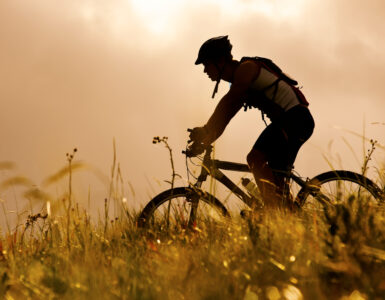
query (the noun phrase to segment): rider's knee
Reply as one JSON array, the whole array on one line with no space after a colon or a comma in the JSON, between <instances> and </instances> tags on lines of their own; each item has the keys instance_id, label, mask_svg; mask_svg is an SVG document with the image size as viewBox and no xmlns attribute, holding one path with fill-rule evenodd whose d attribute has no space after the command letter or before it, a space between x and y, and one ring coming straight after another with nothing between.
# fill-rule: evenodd
<instances>
[{"instance_id":1,"label":"rider's knee","mask_svg":"<svg viewBox=\"0 0 385 300\"><path fill-rule=\"evenodd\" d=\"M247 162L249 166L251 169L260 168L264 167L267 163L267 159L266 156L263 152L259 150L253 149L247 156Z\"/></svg>"}]
</instances>

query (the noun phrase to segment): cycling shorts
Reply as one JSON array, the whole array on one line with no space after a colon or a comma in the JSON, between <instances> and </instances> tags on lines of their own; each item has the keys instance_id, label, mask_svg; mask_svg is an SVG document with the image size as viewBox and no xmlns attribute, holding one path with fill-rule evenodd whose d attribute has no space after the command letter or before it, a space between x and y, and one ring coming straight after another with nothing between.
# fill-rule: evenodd
<instances>
[{"instance_id":1,"label":"cycling shorts","mask_svg":"<svg viewBox=\"0 0 385 300\"><path fill-rule=\"evenodd\" d=\"M286 112L277 120L268 125L261 134L252 148L257 149L265 154L270 168L277 170L284 171L288 170L292 167L300 147L309 139L313 132L315 124L312 116L308 108L303 105L297 105Z\"/></svg>"}]
</instances>

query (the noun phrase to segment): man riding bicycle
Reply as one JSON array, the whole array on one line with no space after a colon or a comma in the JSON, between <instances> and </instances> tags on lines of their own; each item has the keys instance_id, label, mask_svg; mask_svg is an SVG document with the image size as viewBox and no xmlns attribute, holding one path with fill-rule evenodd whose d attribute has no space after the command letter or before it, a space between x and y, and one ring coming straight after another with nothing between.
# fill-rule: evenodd
<instances>
[{"instance_id":1,"label":"man riding bicycle","mask_svg":"<svg viewBox=\"0 0 385 300\"><path fill-rule=\"evenodd\" d=\"M244 57L240 61L233 59L231 52L232 46L226 35L210 39L203 43L199 51L195 65L203 64L205 72L212 81L216 81L213 98L217 90L220 79L231 83L230 90L222 97L208 121L203 127L197 127L192 130L189 137L195 142L189 149L199 155L203 150L202 145L209 145L220 137L228 123L242 107L247 108L255 107L261 110L262 116L266 115L272 121L261 133L247 157L247 162L254 176L266 207L282 207L282 194L284 190L284 172L290 170L300 148L311 136L314 128L314 121L308 107L306 99L296 86L297 82L286 75L269 59L254 57Z\"/></svg>"}]
</instances>

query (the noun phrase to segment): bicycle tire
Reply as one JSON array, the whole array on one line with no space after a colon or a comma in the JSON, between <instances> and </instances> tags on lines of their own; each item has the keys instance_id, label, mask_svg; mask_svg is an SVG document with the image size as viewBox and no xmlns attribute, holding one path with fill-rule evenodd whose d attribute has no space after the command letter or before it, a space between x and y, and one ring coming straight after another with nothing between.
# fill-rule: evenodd
<instances>
[{"instance_id":1,"label":"bicycle tire","mask_svg":"<svg viewBox=\"0 0 385 300\"><path fill-rule=\"evenodd\" d=\"M143 209L139 215L137 223L138 227L144 228L148 226L151 222L158 221L164 225L166 220L162 217L161 206L170 201L176 200L177 205L179 204L177 198L180 198L179 202L182 202L183 205L191 203L190 199L194 196L199 195L198 209L204 203L207 209L207 211L200 209L198 213L198 218L204 214L208 215L214 212L211 209L215 211L219 218L226 217L224 218L229 218L230 216L225 206L216 198L208 193L188 187L180 187L178 188L170 189L163 192L154 197ZM179 206L176 212L181 215L174 216L175 220L172 220L175 224L179 222L179 225L184 226L188 224L190 220L190 211L186 212L186 219L182 214L183 212ZM173 213L175 213L176 207L171 207Z\"/></svg>"},{"instance_id":2,"label":"bicycle tire","mask_svg":"<svg viewBox=\"0 0 385 300\"><path fill-rule=\"evenodd\" d=\"M310 202L314 201L313 205L321 200L321 202L326 199L333 205L342 201L346 201L349 197L354 196L369 198L373 201L378 203L384 200L384 196L382 191L373 181L362 175L354 172L341 170L334 170L336 171L331 171L320 174L311 179L306 186L301 188L297 195L298 204L303 207ZM321 206L325 206L322 203Z\"/></svg>"}]
</instances>

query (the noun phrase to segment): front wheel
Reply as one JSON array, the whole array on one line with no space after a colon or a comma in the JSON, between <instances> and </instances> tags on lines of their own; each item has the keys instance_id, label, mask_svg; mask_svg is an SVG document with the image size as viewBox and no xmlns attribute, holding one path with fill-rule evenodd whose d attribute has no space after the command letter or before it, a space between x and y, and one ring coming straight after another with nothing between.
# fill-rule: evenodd
<instances>
[{"instance_id":1,"label":"front wheel","mask_svg":"<svg viewBox=\"0 0 385 300\"><path fill-rule=\"evenodd\" d=\"M196 226L203 223L223 221L224 218L228 218L229 214L227 210L221 202L213 196L201 190L188 187L181 187L167 190L154 197L144 208L140 214L138 220L138 227L150 227L153 229L161 229L174 227L180 227L185 228L192 225Z\"/></svg>"},{"instance_id":2,"label":"front wheel","mask_svg":"<svg viewBox=\"0 0 385 300\"><path fill-rule=\"evenodd\" d=\"M335 171L331 171L318 175L309 181L308 181L306 186L302 187L297 196L297 201L301 207L315 209L321 209L326 205L333 205L346 201L353 196L359 199L363 199L377 205L380 201L383 201L383 193L379 187L372 181L364 176L350 171L337 170Z\"/></svg>"}]
</instances>

